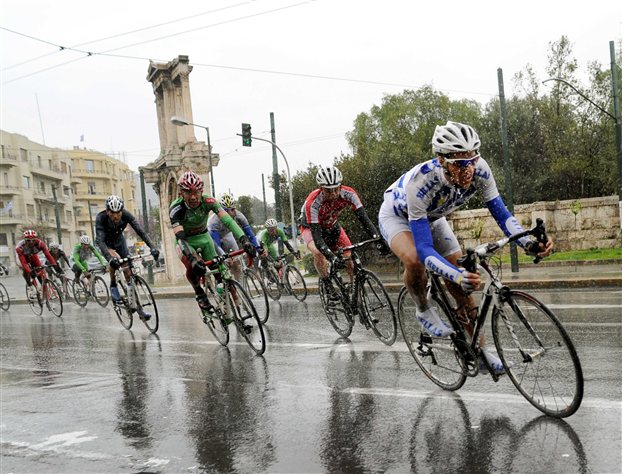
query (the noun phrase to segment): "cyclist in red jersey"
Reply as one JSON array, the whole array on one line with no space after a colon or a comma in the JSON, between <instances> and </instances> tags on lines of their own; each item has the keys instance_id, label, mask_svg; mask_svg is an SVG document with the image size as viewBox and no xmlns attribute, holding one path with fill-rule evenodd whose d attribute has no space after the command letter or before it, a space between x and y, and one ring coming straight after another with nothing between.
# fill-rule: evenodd
<instances>
[{"instance_id":1,"label":"cyclist in red jersey","mask_svg":"<svg viewBox=\"0 0 622 474\"><path fill-rule=\"evenodd\" d=\"M37 254L41 251L43 251L48 263L53 266L57 273L61 273L60 267L48 249L47 245L38 237L36 231L32 230L26 230L23 234L23 239L17 245L15 249L18 259L18 264L21 268L23 277L28 285L32 285L31 276L33 269L42 265L40 260Z\"/></svg>"},{"instance_id":2,"label":"cyclist in red jersey","mask_svg":"<svg viewBox=\"0 0 622 474\"><path fill-rule=\"evenodd\" d=\"M345 266L351 279L353 278L353 265L351 261L344 262L332 252L341 247L351 245L351 241L345 231L338 223L338 217L344 209L351 208L370 237L375 238L379 237L379 232L369 218L358 195L354 189L341 184L343 178L341 173L335 166L321 167L316 174L316 181L320 187L311 192L306 199L301 211L301 236L307 247L313 254L315 266L328 291L331 298L336 296L330 283L328 263L339 268ZM381 240L379 250L384 251L388 250Z\"/></svg>"}]
</instances>

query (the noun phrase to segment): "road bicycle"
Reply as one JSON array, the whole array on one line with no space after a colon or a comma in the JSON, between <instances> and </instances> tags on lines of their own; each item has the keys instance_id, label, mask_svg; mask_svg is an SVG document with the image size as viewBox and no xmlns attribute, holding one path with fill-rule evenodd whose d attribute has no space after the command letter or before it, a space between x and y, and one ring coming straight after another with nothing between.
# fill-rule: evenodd
<instances>
[{"instance_id":1,"label":"road bicycle","mask_svg":"<svg viewBox=\"0 0 622 474\"><path fill-rule=\"evenodd\" d=\"M48 278L55 283L59 290L62 301L67 301L68 299L73 297L73 290L74 280L66 276L67 275L63 272L59 274L55 272L48 273Z\"/></svg>"},{"instance_id":2,"label":"road bicycle","mask_svg":"<svg viewBox=\"0 0 622 474\"><path fill-rule=\"evenodd\" d=\"M335 266L331 265L329 273L330 286L320 278L318 285L320 298L327 318L337 333L343 337L347 337L351 334L355 321L355 317L358 313L361 324L367 329L371 329L378 339L386 345L391 345L395 342L397 333L397 322L394 307L380 279L371 271L364 268L357 250L369 244L379 241L379 237L338 249L335 253L344 263L349 260L353 262L354 279L353 284L344 282L340 272ZM337 291L337 298L331 296L331 291ZM349 256L342 256L347 252L351 252Z\"/></svg>"},{"instance_id":3,"label":"road bicycle","mask_svg":"<svg viewBox=\"0 0 622 474\"><path fill-rule=\"evenodd\" d=\"M453 332L449 337L433 337L423 330L416 318L416 305L405 287L398 296L398 317L402 333L411 354L420 368L429 379L442 388L453 391L462 387L468 377L475 377L483 364L496 383L503 374L496 374L481 353L480 338L488 313L492 314L492 332L494 343L507 375L518 390L532 405L547 415L559 418L568 417L577 411L583 398L584 383L582 370L578 355L571 339L560 321L548 307L528 293L511 289L502 283L495 270L489 263L494 254L508 244L526 236L535 236L539 243L548 241L542 219L538 219L534 228L497 241L480 245L473 249L468 249L466 255L459 260L460 265L472 273L480 269L487 275L477 315L473 321L473 337L469 336L460 322L461 317L437 273L428 272L427 295L429 304L435 307L440 315L450 322Z\"/></svg>"},{"instance_id":4,"label":"road bicycle","mask_svg":"<svg viewBox=\"0 0 622 474\"><path fill-rule=\"evenodd\" d=\"M10 300L8 292L5 286L1 283L0 284L0 309L5 310L3 311L8 311L10 307Z\"/></svg>"},{"instance_id":5,"label":"road bicycle","mask_svg":"<svg viewBox=\"0 0 622 474\"><path fill-rule=\"evenodd\" d=\"M132 262L139 259L149 260L152 255L138 255L119 259L119 262L122 266L115 271L116 280L118 289L122 299L116 303L113 299L113 307L116 314L123 327L129 330L132 326L134 313L138 315L139 319L144 323L151 333L155 334L159 327L159 316L157 306L150 287L144 279L137 274L135 267ZM128 268L130 272L130 276L127 282L125 277L123 267Z\"/></svg>"},{"instance_id":6,"label":"road bicycle","mask_svg":"<svg viewBox=\"0 0 622 474\"><path fill-rule=\"evenodd\" d=\"M107 267L93 268L88 272L88 276L85 272L81 273L77 280L73 280L73 292L75 303L82 307L85 307L90 299L92 299L98 303L101 307L106 307L110 299L110 295L108 286L103 278L95 273L104 273Z\"/></svg>"},{"instance_id":7,"label":"road bicycle","mask_svg":"<svg viewBox=\"0 0 622 474\"><path fill-rule=\"evenodd\" d=\"M267 290L262 279L254 269L253 266L253 259L249 255L247 262L244 262L244 267L242 274L241 282L245 291L251 299L256 310L259 318L262 324L266 324L269 317L270 310Z\"/></svg>"},{"instance_id":8,"label":"road bicycle","mask_svg":"<svg viewBox=\"0 0 622 474\"><path fill-rule=\"evenodd\" d=\"M48 278L47 273L45 269L51 267L48 265L33 267L30 275L31 285L26 284L26 294L29 305L35 315L41 315L43 311L43 304L57 317L61 317L63 312L63 303L60 295L60 291L56 284Z\"/></svg>"},{"instance_id":9,"label":"road bicycle","mask_svg":"<svg viewBox=\"0 0 622 474\"><path fill-rule=\"evenodd\" d=\"M290 261L294 254L280 255L275 261L270 255L259 258L258 269L263 281L268 295L274 300L278 300L284 294L293 296L299 301L304 301L308 294L306 283L301 273Z\"/></svg>"},{"instance_id":10,"label":"road bicycle","mask_svg":"<svg viewBox=\"0 0 622 474\"><path fill-rule=\"evenodd\" d=\"M257 355L264 354L266 347L266 342L263 327L256 310L250 297L241 284L233 279L231 272L226 263L227 259L243 254L245 250L236 250L236 251L216 257L212 260L206 261L207 273L202 279L202 284L209 300L213 305L214 313L210 314L206 311L202 311L201 317L218 342L225 347L230 341L229 325L233 322L237 330L238 334L242 336Z\"/></svg>"}]
</instances>

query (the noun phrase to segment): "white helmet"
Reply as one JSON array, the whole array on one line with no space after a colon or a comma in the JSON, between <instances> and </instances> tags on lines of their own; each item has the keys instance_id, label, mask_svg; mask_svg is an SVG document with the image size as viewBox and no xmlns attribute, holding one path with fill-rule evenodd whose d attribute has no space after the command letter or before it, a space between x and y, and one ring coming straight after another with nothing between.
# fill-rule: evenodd
<instances>
[{"instance_id":1,"label":"white helmet","mask_svg":"<svg viewBox=\"0 0 622 474\"><path fill-rule=\"evenodd\" d=\"M472 151L480 149L481 142L477 133L471 126L455 122L448 121L446 125L436 126L432 141L432 148L434 153L443 154Z\"/></svg>"},{"instance_id":2,"label":"white helmet","mask_svg":"<svg viewBox=\"0 0 622 474\"><path fill-rule=\"evenodd\" d=\"M89 245L91 242L91 240L89 236L87 235L82 235L80 238L80 242L81 244L85 244Z\"/></svg>"},{"instance_id":3,"label":"white helmet","mask_svg":"<svg viewBox=\"0 0 622 474\"><path fill-rule=\"evenodd\" d=\"M53 243L50 243L49 248L50 250L54 249L58 249L59 248L59 244L55 242L51 242Z\"/></svg>"},{"instance_id":4,"label":"white helmet","mask_svg":"<svg viewBox=\"0 0 622 474\"><path fill-rule=\"evenodd\" d=\"M337 167L331 166L324 167L320 166L317 172L316 177L316 181L319 186L326 188L333 188L338 187L341 183L343 178L341 173Z\"/></svg>"},{"instance_id":5,"label":"white helmet","mask_svg":"<svg viewBox=\"0 0 622 474\"><path fill-rule=\"evenodd\" d=\"M266 228L277 227L277 222L274 218L270 218L266 220L265 225Z\"/></svg>"},{"instance_id":6,"label":"white helmet","mask_svg":"<svg viewBox=\"0 0 622 474\"><path fill-rule=\"evenodd\" d=\"M105 203L106 205L106 209L111 211L113 212L117 212L122 211L124 207L124 203L122 199L118 196L114 195L112 195L107 198Z\"/></svg>"},{"instance_id":7,"label":"white helmet","mask_svg":"<svg viewBox=\"0 0 622 474\"><path fill-rule=\"evenodd\" d=\"M235 201L231 195L225 193L221 195L220 200L220 205L227 210L235 208Z\"/></svg>"}]
</instances>

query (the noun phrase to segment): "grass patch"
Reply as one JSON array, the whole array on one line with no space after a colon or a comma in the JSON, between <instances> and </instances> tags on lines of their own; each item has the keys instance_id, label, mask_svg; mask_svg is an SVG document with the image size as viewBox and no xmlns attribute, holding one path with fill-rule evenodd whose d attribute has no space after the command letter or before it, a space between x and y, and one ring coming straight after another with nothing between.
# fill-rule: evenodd
<instances>
[{"instance_id":1,"label":"grass patch","mask_svg":"<svg viewBox=\"0 0 622 474\"><path fill-rule=\"evenodd\" d=\"M608 249L578 250L555 252L551 255L542 261L573 261L596 260L622 259L622 248L612 248ZM526 256L522 249L518 248L518 260L522 263L528 263L533 261L533 257ZM510 255L509 250L502 252L501 259L503 263L510 263Z\"/></svg>"}]
</instances>

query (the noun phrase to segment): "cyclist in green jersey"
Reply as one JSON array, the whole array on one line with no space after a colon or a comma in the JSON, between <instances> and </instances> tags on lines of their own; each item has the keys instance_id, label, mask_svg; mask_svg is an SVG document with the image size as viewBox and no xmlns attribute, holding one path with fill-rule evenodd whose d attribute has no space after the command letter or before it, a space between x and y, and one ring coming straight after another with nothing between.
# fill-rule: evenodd
<instances>
[{"instance_id":1,"label":"cyclist in green jersey","mask_svg":"<svg viewBox=\"0 0 622 474\"><path fill-rule=\"evenodd\" d=\"M276 219L270 218L265 223L265 229L258 234L258 239L262 249L261 254L262 257L267 257L268 254L276 261L279 255L275 243L281 240L290 253L295 254L296 258L300 258L300 253L294 249L287 239L287 237L282 229L278 228Z\"/></svg>"},{"instance_id":2,"label":"cyclist in green jersey","mask_svg":"<svg viewBox=\"0 0 622 474\"><path fill-rule=\"evenodd\" d=\"M204 315L208 317L214 313L214 309L201 285L201 279L206 273L206 268L204 260L211 260L218 255L213 241L208 231L207 224L210 211L217 215L232 233L249 255L255 256L255 248L242 230L235 222L233 218L224 210L216 199L203 194L203 179L192 171L188 171L183 174L178 183L181 197L173 201L170 207L170 217L173 230L177 240L177 252L186 269L186 277L194 289L197 302ZM217 273L216 278L221 278ZM200 254L196 251L200 248Z\"/></svg>"},{"instance_id":3,"label":"cyclist in green jersey","mask_svg":"<svg viewBox=\"0 0 622 474\"><path fill-rule=\"evenodd\" d=\"M72 257L74 262L72 269L77 280L83 272L85 276L89 277L89 265L87 261L93 255L97 258L103 267L107 267L107 262L95 246L91 242L89 235L82 235L80 238L80 243L76 244L74 248Z\"/></svg>"}]
</instances>

